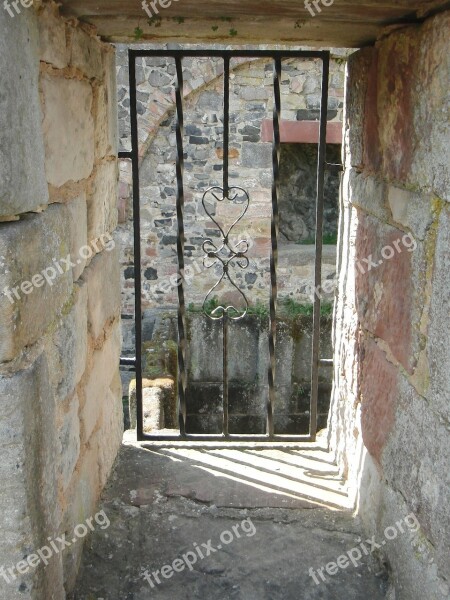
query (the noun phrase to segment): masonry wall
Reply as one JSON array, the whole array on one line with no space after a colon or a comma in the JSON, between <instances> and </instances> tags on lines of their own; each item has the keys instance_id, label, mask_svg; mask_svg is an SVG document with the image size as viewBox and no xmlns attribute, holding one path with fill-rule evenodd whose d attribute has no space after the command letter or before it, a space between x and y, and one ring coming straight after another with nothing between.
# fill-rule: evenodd
<instances>
[{"instance_id":1,"label":"masonry wall","mask_svg":"<svg viewBox=\"0 0 450 600\"><path fill-rule=\"evenodd\" d=\"M438 599L449 598L450 567L449 552L450 505L448 501L450 446L450 276L449 113L448 96L450 67L448 34L450 13L434 17L422 25L396 30L372 48L364 49L349 58L345 126L345 170L340 229L340 275L335 334L336 382L330 419L330 441L343 472L347 475L355 495L355 502L369 534L386 543L379 551L392 570L397 600ZM421 525L417 534L405 533L388 542L383 531L413 511ZM391 259L384 259L405 235L415 243L400 244ZM363 260L372 256L374 266L369 270Z\"/></svg>"},{"instance_id":2,"label":"masonry wall","mask_svg":"<svg viewBox=\"0 0 450 600\"><path fill-rule=\"evenodd\" d=\"M27 562L21 564L19 575L14 566L64 533L71 543L75 527L95 515L96 502L106 481L121 440L123 426L119 370L120 334L120 277L117 252L113 236L117 221L117 196L115 55L113 48L100 42L93 32L62 19L51 4L36 10L29 8L14 17L0 10L0 155L0 439L2 459L0 469L2 484L0 494L0 566L13 567L15 575L0 573L0 596L5 599L62 600L74 581L82 546L81 540L51 557L46 568L42 563L27 570Z\"/></svg>"}]
</instances>

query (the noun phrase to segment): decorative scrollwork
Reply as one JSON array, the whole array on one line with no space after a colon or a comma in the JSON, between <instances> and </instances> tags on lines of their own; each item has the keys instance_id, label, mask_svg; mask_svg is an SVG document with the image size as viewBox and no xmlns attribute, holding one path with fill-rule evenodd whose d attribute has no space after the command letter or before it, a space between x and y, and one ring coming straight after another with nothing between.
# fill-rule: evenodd
<instances>
[{"instance_id":1,"label":"decorative scrollwork","mask_svg":"<svg viewBox=\"0 0 450 600\"><path fill-rule=\"evenodd\" d=\"M242 187L230 187L225 197L223 188L214 186L205 191L202 200L202 204L206 213L216 226L221 234L221 244L219 248L209 237L203 241L202 248L205 253L203 260L204 268L210 268L218 264L222 265L222 273L216 284L210 289L203 302L203 308L204 314L213 320L222 320L226 314L232 320L239 320L245 317L248 311L249 304L245 295L231 278L229 268L234 260L241 269L246 269L250 263L246 254L250 248L247 240L241 240L234 245L230 240L230 235L232 230L241 220L247 212L250 201L249 195ZM205 204L205 200L210 193L218 202L228 200L235 204L243 204L242 212L229 228L225 231L214 218ZM232 305L220 305L208 311L207 304L215 289L225 280L229 281L242 297L245 303L245 308L237 308Z\"/></svg>"}]
</instances>

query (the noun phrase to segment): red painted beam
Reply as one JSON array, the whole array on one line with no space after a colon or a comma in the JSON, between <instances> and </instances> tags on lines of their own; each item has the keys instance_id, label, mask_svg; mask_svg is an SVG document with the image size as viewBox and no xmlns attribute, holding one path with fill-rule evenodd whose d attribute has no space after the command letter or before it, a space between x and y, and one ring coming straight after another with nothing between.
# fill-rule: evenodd
<instances>
[{"instance_id":1,"label":"red painted beam","mask_svg":"<svg viewBox=\"0 0 450 600\"><path fill-rule=\"evenodd\" d=\"M280 135L282 143L318 143L319 139L319 121L296 121L280 120ZM327 127L327 136L326 141L330 144L342 144L342 122L328 122ZM272 142L273 138L273 121L265 118L262 122L261 133L261 138L263 142Z\"/></svg>"}]
</instances>

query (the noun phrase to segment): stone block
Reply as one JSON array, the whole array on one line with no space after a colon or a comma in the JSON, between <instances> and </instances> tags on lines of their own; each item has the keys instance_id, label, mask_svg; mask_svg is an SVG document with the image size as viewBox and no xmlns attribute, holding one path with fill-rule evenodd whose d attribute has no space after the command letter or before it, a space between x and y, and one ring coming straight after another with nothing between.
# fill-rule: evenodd
<instances>
[{"instance_id":1,"label":"stone block","mask_svg":"<svg viewBox=\"0 0 450 600\"><path fill-rule=\"evenodd\" d=\"M43 75L41 79L41 87L44 110L43 128L45 145L45 155L47 182L55 187L59 187L69 181L79 181L88 177L92 172L94 161L94 124L91 111L93 98L91 86L86 81L70 80Z\"/></svg>"},{"instance_id":2,"label":"stone block","mask_svg":"<svg viewBox=\"0 0 450 600\"><path fill-rule=\"evenodd\" d=\"M82 426L82 440L88 442L103 413L108 397L111 384L119 371L120 347L120 328L118 324L115 324L104 344L102 348L94 351L91 369L87 377L84 389L84 400L80 414Z\"/></svg>"},{"instance_id":3,"label":"stone block","mask_svg":"<svg viewBox=\"0 0 450 600\"><path fill-rule=\"evenodd\" d=\"M398 371L387 359L385 354L372 339L366 339L364 343L361 366L361 378L360 399L362 407L361 417L362 435L366 448L375 460L380 464L382 453L391 432L394 427L398 398Z\"/></svg>"},{"instance_id":4,"label":"stone block","mask_svg":"<svg viewBox=\"0 0 450 600\"><path fill-rule=\"evenodd\" d=\"M402 376L398 388L398 400L395 413L395 425L390 434L382 458L385 480L389 489L398 491L400 498L407 499L406 515L413 510L421 525L420 535L423 551L427 545L430 554L426 563L435 563L435 573L439 574L441 581L450 579L450 566L447 558L450 552L450 543L447 533L450 526L450 507L447 500L450 483L450 473L448 467L450 460L449 430L448 422L440 420L432 404L417 393ZM416 552L420 544L415 544ZM396 506L392 501L391 506Z\"/></svg>"},{"instance_id":5,"label":"stone block","mask_svg":"<svg viewBox=\"0 0 450 600\"><path fill-rule=\"evenodd\" d=\"M55 466L57 459L57 447L54 433L56 413L55 400L51 390L45 357L42 353L30 366L26 366L11 376L0 376L0 399L2 405L0 427L2 450L2 465L0 469L3 483L0 498L0 508L2 512L2 539L0 543L0 562L6 566L13 565L45 544L48 536L52 536L59 530L60 516L58 502ZM59 597L63 595L60 559L55 554L45 569L31 570L27 575L19 575L12 584L10 598L18 598L12 590L20 590L22 597L34 598L39 589L44 597L50 597L50 590Z\"/></svg>"},{"instance_id":6,"label":"stone block","mask_svg":"<svg viewBox=\"0 0 450 600\"><path fill-rule=\"evenodd\" d=\"M103 488L106 483L110 473L122 441L124 423L122 401L122 387L118 371L114 376L110 387L108 391L103 410L103 414L101 428L101 442L99 445L99 455L100 483Z\"/></svg>"},{"instance_id":7,"label":"stone block","mask_svg":"<svg viewBox=\"0 0 450 600\"><path fill-rule=\"evenodd\" d=\"M87 322L87 287L82 281L82 285L75 285L70 305L66 306L58 327L46 342L46 353L49 365L50 378L58 401L62 402L72 393L80 380L86 369L88 344L87 333L88 329Z\"/></svg>"},{"instance_id":8,"label":"stone block","mask_svg":"<svg viewBox=\"0 0 450 600\"><path fill-rule=\"evenodd\" d=\"M0 25L0 55L2 59L2 66L0 78L0 149L0 221L6 217L38 210L48 204L48 190L45 178L44 155L44 145L42 133L42 120L38 84L39 72L38 31L36 15L31 10L25 10L14 18L9 18L5 13Z\"/></svg>"},{"instance_id":9,"label":"stone block","mask_svg":"<svg viewBox=\"0 0 450 600\"><path fill-rule=\"evenodd\" d=\"M450 346L448 342L450 338L450 298L449 294L450 286L450 209L446 206L442 210L440 215L433 263L432 290L428 329L427 352L429 368L429 389L426 395L430 402L432 408L449 427L450 421L450 379L449 375L450 355Z\"/></svg>"},{"instance_id":10,"label":"stone block","mask_svg":"<svg viewBox=\"0 0 450 600\"><path fill-rule=\"evenodd\" d=\"M143 423L145 432L150 432L165 428L170 429L178 428L176 385L172 378L158 378L156 379L143 379ZM136 409L136 380L130 381L129 394L130 428L135 429L137 424Z\"/></svg>"},{"instance_id":11,"label":"stone block","mask_svg":"<svg viewBox=\"0 0 450 600\"><path fill-rule=\"evenodd\" d=\"M52 205L44 212L38 215L25 215L19 222L0 224L0 255L2 263L0 270L0 288L3 292L0 296L0 362L11 360L26 346L30 346L40 338L69 299L72 291L72 270L65 271L66 265L58 261L70 254L69 240L70 234L66 207L62 205ZM62 274L58 269L57 265L61 266Z\"/></svg>"},{"instance_id":12,"label":"stone block","mask_svg":"<svg viewBox=\"0 0 450 600\"><path fill-rule=\"evenodd\" d=\"M100 482L100 471L98 462L99 456L99 437L96 433L84 450L77 469L77 477L74 481L69 505L62 524L63 530L68 532L68 540L72 539L74 528L79 524L86 523L86 520L96 514L96 505L101 491ZM80 539L64 550L63 559L63 568L65 589L72 589L74 585L79 568L83 546L83 541Z\"/></svg>"},{"instance_id":13,"label":"stone block","mask_svg":"<svg viewBox=\"0 0 450 600\"><path fill-rule=\"evenodd\" d=\"M75 394L70 403L69 410L62 415L62 424L58 433L58 457L57 468L63 490L66 490L70 482L80 454L80 431L79 408L79 400L77 395Z\"/></svg>"},{"instance_id":14,"label":"stone block","mask_svg":"<svg viewBox=\"0 0 450 600\"><path fill-rule=\"evenodd\" d=\"M450 124L448 104L448 75L450 68L450 59L448 51L448 30L450 26L450 15L448 11L428 20L419 28L415 27L405 28L379 43L377 102L383 175L391 180L404 182L421 190L435 193L444 199L450 200L450 166L446 150L450 136Z\"/></svg>"},{"instance_id":15,"label":"stone block","mask_svg":"<svg viewBox=\"0 0 450 600\"><path fill-rule=\"evenodd\" d=\"M376 56L376 50L372 48L365 48L354 53L349 57L347 65L347 98L344 116L344 138L346 142L345 157L345 163L347 167L353 166L358 167L362 166L364 161L364 128L369 125L365 120L365 108L370 79L370 74L377 75L371 71L373 62ZM377 144L377 134L372 141L373 144Z\"/></svg>"},{"instance_id":16,"label":"stone block","mask_svg":"<svg viewBox=\"0 0 450 600\"><path fill-rule=\"evenodd\" d=\"M101 81L103 77L102 52L103 52L102 43L98 39L79 28L72 30L71 34L70 51L70 65L81 71L84 75L90 79L96 79Z\"/></svg>"},{"instance_id":17,"label":"stone block","mask_svg":"<svg viewBox=\"0 0 450 600\"><path fill-rule=\"evenodd\" d=\"M118 146L117 115L117 93L116 82L115 53L112 51L105 51L102 58L103 64L103 84L97 87L95 91L94 101L95 111L95 152L98 159L111 155L116 155Z\"/></svg>"},{"instance_id":18,"label":"stone block","mask_svg":"<svg viewBox=\"0 0 450 600\"><path fill-rule=\"evenodd\" d=\"M222 344L221 323L209 319L202 314L193 314L188 316L187 327L187 337L189 341L188 372L188 377L190 381L197 381L222 382Z\"/></svg>"},{"instance_id":19,"label":"stone block","mask_svg":"<svg viewBox=\"0 0 450 600\"><path fill-rule=\"evenodd\" d=\"M420 240L424 240L427 234L429 228L433 220L433 196L420 193L416 193L397 187L391 185L388 189L388 202L392 215L392 219L406 228L412 231L415 236Z\"/></svg>"},{"instance_id":20,"label":"stone block","mask_svg":"<svg viewBox=\"0 0 450 600\"><path fill-rule=\"evenodd\" d=\"M86 197L84 193L77 198L68 203L67 207L70 225L71 237L71 249L72 263L76 263L76 266L72 267L72 274L74 282L78 280L82 274L86 265L86 259L80 254L80 250L87 245L87 212Z\"/></svg>"},{"instance_id":21,"label":"stone block","mask_svg":"<svg viewBox=\"0 0 450 600\"><path fill-rule=\"evenodd\" d=\"M120 271L118 257L118 250L115 246L110 250L106 249L94 257L89 266L84 272L82 278L86 283L88 291L88 320L90 333L96 340L102 333L109 320L117 317L120 313L121 300L120 291Z\"/></svg>"},{"instance_id":22,"label":"stone block","mask_svg":"<svg viewBox=\"0 0 450 600\"><path fill-rule=\"evenodd\" d=\"M58 69L62 69L68 66L69 59L66 41L66 21L59 16L57 5L46 5L43 9L38 18L39 34L40 60L53 66Z\"/></svg>"},{"instance_id":23,"label":"stone block","mask_svg":"<svg viewBox=\"0 0 450 600\"><path fill-rule=\"evenodd\" d=\"M88 240L91 241L96 239L103 234L113 232L118 223L118 167L116 161L111 161L98 166L95 173L88 196Z\"/></svg>"},{"instance_id":24,"label":"stone block","mask_svg":"<svg viewBox=\"0 0 450 600\"><path fill-rule=\"evenodd\" d=\"M268 168L272 163L272 144L267 143L263 144L256 144L248 142L242 143L242 150L241 165L242 167L257 168Z\"/></svg>"},{"instance_id":25,"label":"stone block","mask_svg":"<svg viewBox=\"0 0 450 600\"><path fill-rule=\"evenodd\" d=\"M253 101L268 100L268 91L263 87L258 87L244 86L241 90L240 96L243 100L248 101Z\"/></svg>"},{"instance_id":26,"label":"stone block","mask_svg":"<svg viewBox=\"0 0 450 600\"><path fill-rule=\"evenodd\" d=\"M420 324L424 307L425 287L426 283L423 275L426 271L427 258L423 244L404 232L363 213L359 215L356 236L356 260L354 270L356 277L357 312L362 325L372 333L386 342L395 358L408 372L413 373L417 363L417 357L421 347Z\"/></svg>"}]
</instances>

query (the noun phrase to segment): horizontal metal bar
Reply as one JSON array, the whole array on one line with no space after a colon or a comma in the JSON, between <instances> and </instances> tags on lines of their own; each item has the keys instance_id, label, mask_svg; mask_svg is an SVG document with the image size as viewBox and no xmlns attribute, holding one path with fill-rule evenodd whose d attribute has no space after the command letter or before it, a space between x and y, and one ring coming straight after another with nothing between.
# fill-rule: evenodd
<instances>
[{"instance_id":1,"label":"horizontal metal bar","mask_svg":"<svg viewBox=\"0 0 450 600\"><path fill-rule=\"evenodd\" d=\"M120 366L131 366L135 368L136 368L136 358L134 357L121 357L120 360Z\"/></svg>"},{"instance_id":2,"label":"horizontal metal bar","mask_svg":"<svg viewBox=\"0 0 450 600\"><path fill-rule=\"evenodd\" d=\"M321 51L265 50L258 51L252 50L217 50L213 49L209 50L154 50L130 49L129 52L131 57L170 57L174 58L179 57L206 57L231 58L235 57L248 58L272 58L276 59L285 58L312 58L325 59L329 55L329 51Z\"/></svg>"},{"instance_id":3,"label":"horizontal metal bar","mask_svg":"<svg viewBox=\"0 0 450 600\"><path fill-rule=\"evenodd\" d=\"M154 435L144 434L139 441L170 441L174 442L179 441L205 442L209 441L216 442L234 441L249 442L301 442L299 441L308 442L314 441L310 435L276 435L272 436L266 435L246 435L230 434L226 436L219 434L185 434L184 436L176 435Z\"/></svg>"},{"instance_id":4,"label":"horizontal metal bar","mask_svg":"<svg viewBox=\"0 0 450 600\"><path fill-rule=\"evenodd\" d=\"M132 159L133 157L133 153L130 151L122 151L118 152L118 158L121 159Z\"/></svg>"},{"instance_id":5,"label":"horizontal metal bar","mask_svg":"<svg viewBox=\"0 0 450 600\"><path fill-rule=\"evenodd\" d=\"M334 360L332 359L320 359L319 361L319 365L321 366L332 367L334 364Z\"/></svg>"}]
</instances>

